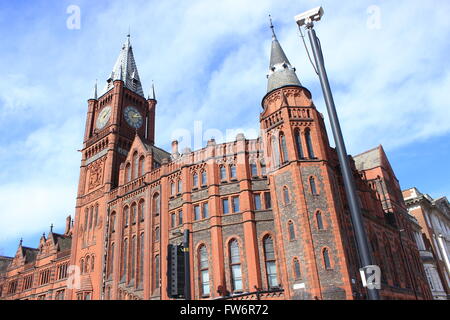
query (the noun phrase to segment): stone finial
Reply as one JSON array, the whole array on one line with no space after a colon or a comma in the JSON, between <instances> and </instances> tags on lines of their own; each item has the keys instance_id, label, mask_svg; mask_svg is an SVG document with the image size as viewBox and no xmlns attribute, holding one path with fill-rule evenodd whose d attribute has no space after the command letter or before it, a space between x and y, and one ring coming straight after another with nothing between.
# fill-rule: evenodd
<instances>
[{"instance_id":1,"label":"stone finial","mask_svg":"<svg viewBox=\"0 0 450 320\"><path fill-rule=\"evenodd\" d=\"M236 137L236 141L246 140L245 139L245 135L242 133L238 133Z\"/></svg>"}]
</instances>

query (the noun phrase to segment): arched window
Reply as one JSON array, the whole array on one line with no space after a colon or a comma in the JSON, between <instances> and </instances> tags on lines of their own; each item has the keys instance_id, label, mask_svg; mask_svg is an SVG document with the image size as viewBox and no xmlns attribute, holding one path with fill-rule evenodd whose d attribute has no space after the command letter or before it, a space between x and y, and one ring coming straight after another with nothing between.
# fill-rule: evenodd
<instances>
[{"instance_id":1,"label":"arched window","mask_svg":"<svg viewBox=\"0 0 450 320\"><path fill-rule=\"evenodd\" d=\"M195 172L193 175L193 187L198 187L198 174Z\"/></svg>"},{"instance_id":2,"label":"arched window","mask_svg":"<svg viewBox=\"0 0 450 320\"><path fill-rule=\"evenodd\" d=\"M133 155L133 170L132 168L133 174L133 179L136 179L138 176L139 167L138 160L138 155L137 150Z\"/></svg>"},{"instance_id":3,"label":"arched window","mask_svg":"<svg viewBox=\"0 0 450 320\"><path fill-rule=\"evenodd\" d=\"M85 211L85 217L84 230L87 230L88 229L89 213L89 208L86 208Z\"/></svg>"},{"instance_id":4,"label":"arched window","mask_svg":"<svg viewBox=\"0 0 450 320\"><path fill-rule=\"evenodd\" d=\"M129 222L129 208L130 207L126 206L123 211L123 219L124 227L127 227Z\"/></svg>"},{"instance_id":5,"label":"arched window","mask_svg":"<svg viewBox=\"0 0 450 320\"><path fill-rule=\"evenodd\" d=\"M141 286L143 282L144 268L144 233L142 233L140 234L139 245L139 266L138 279L140 286Z\"/></svg>"},{"instance_id":6,"label":"arched window","mask_svg":"<svg viewBox=\"0 0 450 320\"><path fill-rule=\"evenodd\" d=\"M159 193L155 193L153 197L153 203L154 215L158 216L160 213L160 200Z\"/></svg>"},{"instance_id":7,"label":"arched window","mask_svg":"<svg viewBox=\"0 0 450 320\"><path fill-rule=\"evenodd\" d=\"M160 262L159 255L156 255L155 258L155 288L159 288L160 282Z\"/></svg>"},{"instance_id":8,"label":"arched window","mask_svg":"<svg viewBox=\"0 0 450 320\"><path fill-rule=\"evenodd\" d=\"M205 170L201 172L201 185L203 186L207 184L207 174Z\"/></svg>"},{"instance_id":9,"label":"arched window","mask_svg":"<svg viewBox=\"0 0 450 320\"><path fill-rule=\"evenodd\" d=\"M89 229L92 229L93 223L93 214L94 208L92 207L90 208L89 223Z\"/></svg>"},{"instance_id":10,"label":"arched window","mask_svg":"<svg viewBox=\"0 0 450 320\"><path fill-rule=\"evenodd\" d=\"M170 184L170 192L171 196L175 195L175 184L176 183L172 182Z\"/></svg>"},{"instance_id":11,"label":"arched window","mask_svg":"<svg viewBox=\"0 0 450 320\"><path fill-rule=\"evenodd\" d=\"M160 231L159 227L156 227L155 230L155 242L159 242L160 240Z\"/></svg>"},{"instance_id":12,"label":"arched window","mask_svg":"<svg viewBox=\"0 0 450 320\"><path fill-rule=\"evenodd\" d=\"M209 267L207 250L205 245L203 245L199 248L198 252L199 262L199 273L201 293L202 296L209 296L210 292L209 275Z\"/></svg>"},{"instance_id":13,"label":"arched window","mask_svg":"<svg viewBox=\"0 0 450 320\"><path fill-rule=\"evenodd\" d=\"M289 191L287 187L285 187L287 186L283 187L283 194L284 204L287 205L290 203Z\"/></svg>"},{"instance_id":14,"label":"arched window","mask_svg":"<svg viewBox=\"0 0 450 320\"><path fill-rule=\"evenodd\" d=\"M277 271L275 255L274 248L273 240L271 236L266 236L263 241L264 253L267 280L269 288L275 288L279 285L277 277Z\"/></svg>"},{"instance_id":15,"label":"arched window","mask_svg":"<svg viewBox=\"0 0 450 320\"><path fill-rule=\"evenodd\" d=\"M140 176L144 175L145 171L145 163L144 159L145 160L144 156L141 156L139 160L139 171L138 175Z\"/></svg>"},{"instance_id":16,"label":"arched window","mask_svg":"<svg viewBox=\"0 0 450 320\"><path fill-rule=\"evenodd\" d=\"M288 223L289 239L291 241L295 240L296 238L295 234L295 230L294 225L292 221L289 221Z\"/></svg>"},{"instance_id":17,"label":"arched window","mask_svg":"<svg viewBox=\"0 0 450 320\"><path fill-rule=\"evenodd\" d=\"M237 291L241 291L243 290L243 286L241 266L241 262L239 246L237 240L233 239L230 243L229 248L230 262L231 274L232 288L234 292Z\"/></svg>"},{"instance_id":18,"label":"arched window","mask_svg":"<svg viewBox=\"0 0 450 320\"><path fill-rule=\"evenodd\" d=\"M301 134L299 129L296 129L294 133L296 148L297 153L297 157L300 159L304 159L304 155L301 140Z\"/></svg>"},{"instance_id":19,"label":"arched window","mask_svg":"<svg viewBox=\"0 0 450 320\"><path fill-rule=\"evenodd\" d=\"M311 193L314 195L318 195L316 185L314 177L310 177L309 180Z\"/></svg>"},{"instance_id":20,"label":"arched window","mask_svg":"<svg viewBox=\"0 0 450 320\"><path fill-rule=\"evenodd\" d=\"M138 213L139 219L141 222L144 221L145 217L145 204L144 200L141 200L139 204L139 205Z\"/></svg>"},{"instance_id":21,"label":"arched window","mask_svg":"<svg viewBox=\"0 0 450 320\"><path fill-rule=\"evenodd\" d=\"M92 273L94 270L95 263L95 259L94 256L92 256L91 261L91 268L90 269Z\"/></svg>"},{"instance_id":22,"label":"arched window","mask_svg":"<svg viewBox=\"0 0 450 320\"><path fill-rule=\"evenodd\" d=\"M171 228L175 228L176 226L176 215L177 214L173 213L171 215Z\"/></svg>"},{"instance_id":23,"label":"arched window","mask_svg":"<svg viewBox=\"0 0 450 320\"><path fill-rule=\"evenodd\" d=\"M110 233L114 233L115 231L116 215L115 211L114 213L113 211L111 215L110 226Z\"/></svg>"},{"instance_id":24,"label":"arched window","mask_svg":"<svg viewBox=\"0 0 450 320\"><path fill-rule=\"evenodd\" d=\"M85 262L85 272L88 273L90 272L90 256L87 256Z\"/></svg>"},{"instance_id":25,"label":"arched window","mask_svg":"<svg viewBox=\"0 0 450 320\"><path fill-rule=\"evenodd\" d=\"M308 153L309 158L313 159L314 158L315 158L312 141L311 138L310 129L306 129L305 132L305 137Z\"/></svg>"},{"instance_id":26,"label":"arched window","mask_svg":"<svg viewBox=\"0 0 450 320\"><path fill-rule=\"evenodd\" d=\"M132 281L135 277L136 270L136 236L133 236L131 242L131 258L130 256L131 261L130 262L131 266L130 269L131 275L130 277Z\"/></svg>"},{"instance_id":27,"label":"arched window","mask_svg":"<svg viewBox=\"0 0 450 320\"><path fill-rule=\"evenodd\" d=\"M316 214L317 227L319 230L323 230L324 228L323 224L322 215L320 211L319 210Z\"/></svg>"},{"instance_id":28,"label":"arched window","mask_svg":"<svg viewBox=\"0 0 450 320\"><path fill-rule=\"evenodd\" d=\"M280 163L280 155L278 145L278 139L273 135L271 139L272 159L274 166L275 167L279 167Z\"/></svg>"},{"instance_id":29,"label":"arched window","mask_svg":"<svg viewBox=\"0 0 450 320\"><path fill-rule=\"evenodd\" d=\"M127 256L128 258L128 239L124 239L123 243L122 252L122 268L121 272L122 280L126 279L127 271L127 267L128 261Z\"/></svg>"},{"instance_id":30,"label":"arched window","mask_svg":"<svg viewBox=\"0 0 450 320\"><path fill-rule=\"evenodd\" d=\"M300 263L298 259L296 258L294 258L293 263L294 276L295 280L297 280L301 279L301 274Z\"/></svg>"},{"instance_id":31,"label":"arched window","mask_svg":"<svg viewBox=\"0 0 450 320\"><path fill-rule=\"evenodd\" d=\"M133 203L131 206L131 224L135 224L136 223L137 209L136 203Z\"/></svg>"},{"instance_id":32,"label":"arched window","mask_svg":"<svg viewBox=\"0 0 450 320\"><path fill-rule=\"evenodd\" d=\"M289 161L288 154L288 152L286 142L286 138L284 134L285 133L280 133L280 145L281 149L282 161L283 164Z\"/></svg>"},{"instance_id":33,"label":"arched window","mask_svg":"<svg viewBox=\"0 0 450 320\"><path fill-rule=\"evenodd\" d=\"M93 227L95 228L97 226L98 222L98 214L99 206L100 205L96 204L95 209L94 222Z\"/></svg>"},{"instance_id":34,"label":"arched window","mask_svg":"<svg viewBox=\"0 0 450 320\"><path fill-rule=\"evenodd\" d=\"M329 250L330 249L326 248L324 249L323 250L323 260L325 269L330 269L332 268L330 259Z\"/></svg>"},{"instance_id":35,"label":"arched window","mask_svg":"<svg viewBox=\"0 0 450 320\"><path fill-rule=\"evenodd\" d=\"M80 273L83 274L84 274L85 270L84 267L85 269L84 264L84 259L81 259L80 262Z\"/></svg>"},{"instance_id":36,"label":"arched window","mask_svg":"<svg viewBox=\"0 0 450 320\"><path fill-rule=\"evenodd\" d=\"M113 272L114 260L115 249L115 245L113 242L110 247L110 251L108 259L109 260L108 267L108 276L111 276Z\"/></svg>"},{"instance_id":37,"label":"arched window","mask_svg":"<svg viewBox=\"0 0 450 320\"><path fill-rule=\"evenodd\" d=\"M131 181L131 164L129 163L126 164L125 175L125 182L127 183Z\"/></svg>"}]
</instances>

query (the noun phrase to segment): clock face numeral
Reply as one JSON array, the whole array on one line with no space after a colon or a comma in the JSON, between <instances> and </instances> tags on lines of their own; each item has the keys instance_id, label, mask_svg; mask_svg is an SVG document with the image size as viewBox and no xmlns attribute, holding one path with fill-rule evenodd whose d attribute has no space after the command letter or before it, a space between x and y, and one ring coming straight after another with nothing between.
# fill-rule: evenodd
<instances>
[{"instance_id":1,"label":"clock face numeral","mask_svg":"<svg viewBox=\"0 0 450 320\"><path fill-rule=\"evenodd\" d=\"M124 116L127 123L133 128L137 129L141 127L143 123L143 118L139 111L134 107L133 106L129 106L124 109Z\"/></svg>"},{"instance_id":2,"label":"clock face numeral","mask_svg":"<svg viewBox=\"0 0 450 320\"><path fill-rule=\"evenodd\" d=\"M107 106L102 109L97 118L96 125L97 129L101 129L105 127L109 120L111 115L111 107L109 106Z\"/></svg>"}]
</instances>

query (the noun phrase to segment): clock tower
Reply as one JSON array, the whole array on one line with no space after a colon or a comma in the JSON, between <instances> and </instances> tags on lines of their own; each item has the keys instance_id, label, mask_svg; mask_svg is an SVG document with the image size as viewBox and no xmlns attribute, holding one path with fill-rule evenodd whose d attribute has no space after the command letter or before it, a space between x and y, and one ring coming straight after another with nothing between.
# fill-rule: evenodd
<instances>
[{"instance_id":1,"label":"clock tower","mask_svg":"<svg viewBox=\"0 0 450 320\"><path fill-rule=\"evenodd\" d=\"M96 83L93 95L88 101L88 107L82 153L72 248L73 254L71 264L79 267L80 274L79 281L74 281L74 287L70 292L72 299L101 299L102 265L105 228L107 221L107 205L109 193L117 187L119 183L120 164L125 160L136 135L144 142L150 145L154 145L154 129L156 101L154 96L145 99L130 40L128 35L111 73L106 82L104 92L98 96Z\"/></svg>"}]
</instances>

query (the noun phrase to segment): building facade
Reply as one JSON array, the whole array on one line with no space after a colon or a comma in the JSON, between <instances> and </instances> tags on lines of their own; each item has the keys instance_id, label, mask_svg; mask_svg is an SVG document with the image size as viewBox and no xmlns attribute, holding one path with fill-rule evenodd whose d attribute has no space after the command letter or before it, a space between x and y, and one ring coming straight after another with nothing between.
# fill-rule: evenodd
<instances>
[{"instance_id":1,"label":"building facade","mask_svg":"<svg viewBox=\"0 0 450 320\"><path fill-rule=\"evenodd\" d=\"M403 191L403 195L409 211L417 220L421 227L421 232L415 234L417 244L425 271L434 299L442 300L450 298L450 265L449 261L450 253L450 204L445 196L435 200L426 194L422 194L417 188L411 188Z\"/></svg>"},{"instance_id":2,"label":"building facade","mask_svg":"<svg viewBox=\"0 0 450 320\"><path fill-rule=\"evenodd\" d=\"M329 144L323 116L316 109L309 90L303 87L277 39L273 33L267 91L262 100L259 118L261 133L258 139L248 139L240 133L234 141L218 144L212 139L200 150L178 150L178 142L174 140L170 153L155 146L155 94L145 99L128 35L101 97L97 95L97 87L88 105L74 225L70 227L71 248L65 258L71 266L70 283L65 289L64 299L168 299L168 245L182 242L182 231L188 230L190 235L191 295L193 299L366 299L365 289L361 287L358 259L351 221L336 152ZM419 226L406 210L399 184L383 150L380 147L350 159L373 256L382 271L382 286L381 295L383 299L432 299L418 250L412 234ZM8 265L2 285L8 288L17 276L16 267L27 268L41 259L23 260L26 254L18 252L13 263ZM55 267L58 241L49 236L40 240L51 243L53 258L48 258ZM18 284L14 294L3 292L2 299L20 299L25 289ZM41 287L48 292L56 289Z\"/></svg>"}]
</instances>

